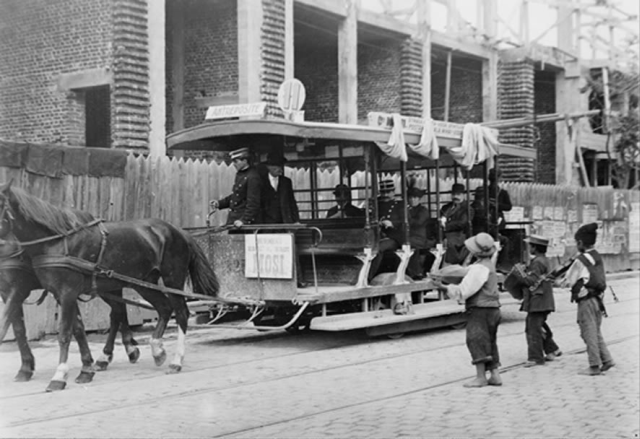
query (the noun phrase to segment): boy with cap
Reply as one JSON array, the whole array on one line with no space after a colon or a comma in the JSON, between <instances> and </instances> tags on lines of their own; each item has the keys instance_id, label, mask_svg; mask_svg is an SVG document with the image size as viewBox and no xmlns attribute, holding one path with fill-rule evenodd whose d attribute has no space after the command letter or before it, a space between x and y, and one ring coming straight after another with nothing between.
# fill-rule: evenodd
<instances>
[{"instance_id":1,"label":"boy with cap","mask_svg":"<svg viewBox=\"0 0 640 439\"><path fill-rule=\"evenodd\" d=\"M464 241L467 250L478 260L470 266L467 273L459 285L445 285L439 280L432 281L437 288L445 292L448 297L459 302L464 302L468 317L466 329L466 343L472 358L472 363L476 368L476 379L463 385L467 387L483 387L488 385L501 386L502 382L498 369L500 365L497 343L497 331L501 318L497 275L496 270L491 258L497 249L493 238L488 233L480 233ZM487 371L491 374L488 380L486 376Z\"/></svg>"},{"instance_id":2,"label":"boy with cap","mask_svg":"<svg viewBox=\"0 0 640 439\"><path fill-rule=\"evenodd\" d=\"M544 365L545 361L552 361L562 354L559 348L553 339L553 334L546 321L549 313L555 311L555 306L552 281L547 278L550 271L550 264L546 256L549 240L541 236L532 235L524 240L529 246L529 250L533 258L525 269L514 271L523 275L519 278L523 295L523 301L519 310L527 312L525 331L528 348L528 360L525 364L525 367Z\"/></svg>"},{"instance_id":3,"label":"boy with cap","mask_svg":"<svg viewBox=\"0 0 640 439\"><path fill-rule=\"evenodd\" d=\"M580 328L581 336L586 345L589 364L589 368L578 372L583 375L599 375L615 366L601 332L602 317L605 310L602 300L606 285L605 269L602 257L594 248L597 236L597 223L591 223L580 227L575 234L576 244L579 254L565 275L564 284L571 288L571 301L578 304L577 319Z\"/></svg>"},{"instance_id":4,"label":"boy with cap","mask_svg":"<svg viewBox=\"0 0 640 439\"><path fill-rule=\"evenodd\" d=\"M250 152L248 148L243 148L233 151L229 154L233 165L237 170L231 194L220 200L214 200L210 201L210 205L213 211L220 209L230 209L226 224L238 228L245 224L249 224L259 222L261 210L261 195L262 185L260 176L258 172L252 165L250 159Z\"/></svg>"}]
</instances>

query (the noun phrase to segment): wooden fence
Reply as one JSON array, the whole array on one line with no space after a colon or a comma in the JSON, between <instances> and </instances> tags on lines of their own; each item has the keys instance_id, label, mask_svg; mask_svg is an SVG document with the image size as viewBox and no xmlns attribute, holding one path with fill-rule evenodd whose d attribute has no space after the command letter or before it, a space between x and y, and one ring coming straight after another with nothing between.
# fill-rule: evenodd
<instances>
[{"instance_id":1,"label":"wooden fence","mask_svg":"<svg viewBox=\"0 0 640 439\"><path fill-rule=\"evenodd\" d=\"M64 175L58 178L33 174L21 168L0 167L0 183L10 179L33 194L56 205L84 210L108 221L119 221L140 218L158 217L183 228L205 226L210 201L231 193L235 172L234 167L221 163L129 155L127 161L124 177L91 177L83 175ZM508 214L510 221L531 221L530 231L552 238L550 254L561 257L573 252L573 233L582 223L597 221L601 226L598 247L605 255L609 272L637 268L640 258L640 192L607 188L579 188L520 183L505 183L500 186L509 192L515 210ZM50 297L42 307L27 307L26 314L30 338L55 331L55 303ZM96 300L82 305L87 329L105 329L108 325L108 307ZM309 169L287 169L285 174L293 180L294 188L305 189L309 187ZM319 187L331 188L340 182L338 173L327 170L318 170ZM135 325L151 314L129 306L129 315ZM329 190L319 194L321 208L329 208L333 202L333 193ZM429 184L425 173L416 177L418 187L435 187L435 176L431 174ZM439 181L446 202L453 181L448 178ZM364 186L364 173L356 173L351 178L351 186ZM226 211L212 215L212 225L223 224L226 219ZM302 210L309 206L308 194L300 193L297 198ZM471 190L479 185L481 181L471 180ZM363 198L363 191L355 191L354 198Z\"/></svg>"}]
</instances>

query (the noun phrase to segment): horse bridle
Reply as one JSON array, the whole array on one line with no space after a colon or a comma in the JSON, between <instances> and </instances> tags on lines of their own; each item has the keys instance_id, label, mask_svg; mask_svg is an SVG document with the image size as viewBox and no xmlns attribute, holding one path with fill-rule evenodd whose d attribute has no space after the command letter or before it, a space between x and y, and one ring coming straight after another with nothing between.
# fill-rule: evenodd
<instances>
[{"instance_id":1,"label":"horse bridle","mask_svg":"<svg viewBox=\"0 0 640 439\"><path fill-rule=\"evenodd\" d=\"M3 232L2 237L6 236L8 234L12 231L13 225L14 215L7 196L3 194L0 194L0 200L2 203L2 208L0 211L0 224L2 224L1 228ZM0 244L4 241L0 237ZM5 234L5 223L7 228Z\"/></svg>"}]
</instances>

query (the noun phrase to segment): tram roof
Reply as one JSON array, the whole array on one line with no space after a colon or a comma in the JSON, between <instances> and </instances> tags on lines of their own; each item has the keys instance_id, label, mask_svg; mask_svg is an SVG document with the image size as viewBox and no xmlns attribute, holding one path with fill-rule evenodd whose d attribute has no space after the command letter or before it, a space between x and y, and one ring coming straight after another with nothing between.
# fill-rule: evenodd
<instances>
[{"instance_id":1,"label":"tram roof","mask_svg":"<svg viewBox=\"0 0 640 439\"><path fill-rule=\"evenodd\" d=\"M166 141L169 150L191 150L230 151L249 143L277 141L285 137L288 141L319 140L353 142L387 142L391 134L391 129L374 126L342 124L306 121L302 122L294 122L282 119L249 119L245 120L228 120L205 123L178 131L167 136ZM527 148L515 145L499 144L499 154L524 158L536 158L536 151L531 148ZM437 135L439 147L454 147L461 145L461 138ZM405 142L416 145L420 140L420 134L413 132L405 131Z\"/></svg>"}]
</instances>

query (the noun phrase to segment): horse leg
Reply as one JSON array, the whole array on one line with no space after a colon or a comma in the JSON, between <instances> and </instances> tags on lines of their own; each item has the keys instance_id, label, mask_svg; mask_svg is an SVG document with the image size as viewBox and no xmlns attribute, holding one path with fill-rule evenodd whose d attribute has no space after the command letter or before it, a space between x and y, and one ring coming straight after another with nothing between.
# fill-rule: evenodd
<instances>
[{"instance_id":1,"label":"horse leg","mask_svg":"<svg viewBox=\"0 0 640 439\"><path fill-rule=\"evenodd\" d=\"M69 292L64 293L60 293L58 297L60 305L60 316L58 337L59 347L59 363L55 373L46 389L47 392L60 391L66 387L69 369L68 362L69 347L71 336L77 321L76 314L78 313L77 300L77 296Z\"/></svg>"},{"instance_id":2,"label":"horse leg","mask_svg":"<svg viewBox=\"0 0 640 439\"><path fill-rule=\"evenodd\" d=\"M76 315L75 324L73 328L74 336L79 347L81 355L82 367L81 372L75 380L76 383L83 384L91 382L95 374L95 370L93 366L93 359L90 350L82 318L77 303L76 304Z\"/></svg>"},{"instance_id":3,"label":"horse leg","mask_svg":"<svg viewBox=\"0 0 640 439\"><path fill-rule=\"evenodd\" d=\"M110 327L107 340L103 349L103 353L98 360L96 364L100 370L106 370L113 358L114 344L118 329L119 329L122 336L122 342L129 358L130 363L135 363L139 359L140 353L136 341L133 337L132 332L129 326L126 305L118 301L103 297L101 298L111 307L110 316ZM109 291L109 294L122 298L122 290Z\"/></svg>"},{"instance_id":4,"label":"horse leg","mask_svg":"<svg viewBox=\"0 0 640 439\"><path fill-rule=\"evenodd\" d=\"M184 298L171 295L169 299L173 307L175 314L175 318L178 325L178 334L175 354L173 359L169 366L167 373L171 374L180 372L182 368L182 364L185 353L186 335L188 323L189 312Z\"/></svg>"},{"instance_id":5,"label":"horse leg","mask_svg":"<svg viewBox=\"0 0 640 439\"><path fill-rule=\"evenodd\" d=\"M28 382L32 377L35 370L35 359L28 343L23 311L21 304L16 309L12 319L12 324L13 330L20 353L21 357L21 367L14 379L17 382Z\"/></svg>"},{"instance_id":6,"label":"horse leg","mask_svg":"<svg viewBox=\"0 0 640 439\"><path fill-rule=\"evenodd\" d=\"M22 305L30 291L25 288L12 287L8 287L8 293L1 296L6 305L0 317L0 343L4 340L10 324L13 328L14 335L21 355L21 366L14 380L20 382L25 382L31 379L35 370L35 359L28 343Z\"/></svg>"},{"instance_id":7,"label":"horse leg","mask_svg":"<svg viewBox=\"0 0 640 439\"><path fill-rule=\"evenodd\" d=\"M161 366L166 360L167 355L163 345L162 338L169 320L171 316L172 310L169 300L165 295L152 290L148 290L143 288L138 289L139 294L153 306L158 313L158 321L151 337L150 342L152 353L156 366Z\"/></svg>"}]
</instances>

